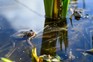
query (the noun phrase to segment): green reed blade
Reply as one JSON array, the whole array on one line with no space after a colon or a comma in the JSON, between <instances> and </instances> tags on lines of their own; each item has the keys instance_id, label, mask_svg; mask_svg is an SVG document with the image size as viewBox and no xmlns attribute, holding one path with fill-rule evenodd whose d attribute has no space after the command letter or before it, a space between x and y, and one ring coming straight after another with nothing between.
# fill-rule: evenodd
<instances>
[{"instance_id":1,"label":"green reed blade","mask_svg":"<svg viewBox=\"0 0 93 62\"><path fill-rule=\"evenodd\" d=\"M48 17L51 17L52 19L53 7L54 0L44 0L45 11L45 15Z\"/></svg>"},{"instance_id":2,"label":"green reed blade","mask_svg":"<svg viewBox=\"0 0 93 62\"><path fill-rule=\"evenodd\" d=\"M70 0L63 0L62 3L63 1L62 13L62 17L65 18L66 18L67 12L68 12L68 8Z\"/></svg>"}]
</instances>

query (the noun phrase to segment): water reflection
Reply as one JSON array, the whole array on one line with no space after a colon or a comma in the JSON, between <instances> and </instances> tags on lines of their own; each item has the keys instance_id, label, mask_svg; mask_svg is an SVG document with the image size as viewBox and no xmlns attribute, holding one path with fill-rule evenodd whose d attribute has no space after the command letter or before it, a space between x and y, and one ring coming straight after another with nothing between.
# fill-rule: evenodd
<instances>
[{"instance_id":1,"label":"water reflection","mask_svg":"<svg viewBox=\"0 0 93 62\"><path fill-rule=\"evenodd\" d=\"M7 54L8 50L11 50L9 49L10 48L12 47L12 43L10 37L10 35L17 31L16 30L14 30L10 23L8 22L7 18L2 15L0 15L0 27L2 28L0 29L0 53L2 53L2 54L0 54L0 57L4 56L5 54ZM3 52L3 53L2 53Z\"/></svg>"},{"instance_id":2,"label":"water reflection","mask_svg":"<svg viewBox=\"0 0 93 62\"><path fill-rule=\"evenodd\" d=\"M51 19L49 20L49 19L47 19L45 20L45 27L46 25L49 25L49 27L45 29L44 28L43 37L42 37L42 45L41 45L41 56L42 54L50 54L50 55L56 55L57 47L60 47L60 50L62 50L62 45L64 45L65 49L66 50L68 46L68 39L67 39L67 22L66 22L66 19L61 19L61 20L51 20ZM57 40L59 45L57 45ZM58 46L56 47L56 46ZM64 43L64 44L63 44ZM59 46L60 45L60 46Z\"/></svg>"},{"instance_id":3,"label":"water reflection","mask_svg":"<svg viewBox=\"0 0 93 62\"><path fill-rule=\"evenodd\" d=\"M62 19L60 23L58 23L58 27L61 28L65 28L63 30L59 31L58 32L59 40L60 46L60 50L62 50L62 46L63 44L61 43L64 43L65 49L66 52L68 45L68 34L67 23L66 19Z\"/></svg>"},{"instance_id":4,"label":"water reflection","mask_svg":"<svg viewBox=\"0 0 93 62\"><path fill-rule=\"evenodd\" d=\"M83 0L83 9L87 8L86 7L86 5L85 0Z\"/></svg>"},{"instance_id":5,"label":"water reflection","mask_svg":"<svg viewBox=\"0 0 93 62\"><path fill-rule=\"evenodd\" d=\"M93 47L93 34L91 39L92 39L91 45L92 43L92 49Z\"/></svg>"}]
</instances>

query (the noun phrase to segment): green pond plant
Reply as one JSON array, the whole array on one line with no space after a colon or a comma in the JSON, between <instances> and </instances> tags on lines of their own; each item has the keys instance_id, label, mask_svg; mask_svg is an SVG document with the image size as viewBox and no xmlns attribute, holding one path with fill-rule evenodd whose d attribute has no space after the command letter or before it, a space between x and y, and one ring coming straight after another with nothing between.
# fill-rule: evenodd
<instances>
[{"instance_id":1,"label":"green pond plant","mask_svg":"<svg viewBox=\"0 0 93 62\"><path fill-rule=\"evenodd\" d=\"M61 13L63 18L66 17L68 10L68 8L70 0L63 0L62 3L63 3L62 7L63 7L62 13Z\"/></svg>"},{"instance_id":2,"label":"green pond plant","mask_svg":"<svg viewBox=\"0 0 93 62\"><path fill-rule=\"evenodd\" d=\"M37 53L36 47L35 47L33 48L32 49L32 62L61 62L61 60L60 56L56 55L57 56L45 55L38 56Z\"/></svg>"},{"instance_id":3,"label":"green pond plant","mask_svg":"<svg viewBox=\"0 0 93 62\"><path fill-rule=\"evenodd\" d=\"M53 8L53 4L54 0L51 0L47 1L49 0L44 0L45 12L46 16L48 17L52 17Z\"/></svg>"},{"instance_id":4,"label":"green pond plant","mask_svg":"<svg viewBox=\"0 0 93 62\"><path fill-rule=\"evenodd\" d=\"M70 0L44 0L45 13L46 17L52 18L56 19L54 18L60 18L58 17L62 18L66 18L67 12L68 12L68 8Z\"/></svg>"}]
</instances>

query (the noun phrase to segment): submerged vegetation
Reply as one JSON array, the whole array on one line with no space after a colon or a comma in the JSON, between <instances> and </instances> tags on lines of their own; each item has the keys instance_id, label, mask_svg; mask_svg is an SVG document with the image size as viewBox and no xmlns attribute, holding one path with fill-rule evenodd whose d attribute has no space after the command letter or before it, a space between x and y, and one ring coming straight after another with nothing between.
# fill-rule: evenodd
<instances>
[{"instance_id":1,"label":"submerged vegetation","mask_svg":"<svg viewBox=\"0 0 93 62\"><path fill-rule=\"evenodd\" d=\"M37 56L37 52L35 46L32 50L32 62L60 62L61 60L60 56L56 55L57 56L45 55Z\"/></svg>"}]
</instances>

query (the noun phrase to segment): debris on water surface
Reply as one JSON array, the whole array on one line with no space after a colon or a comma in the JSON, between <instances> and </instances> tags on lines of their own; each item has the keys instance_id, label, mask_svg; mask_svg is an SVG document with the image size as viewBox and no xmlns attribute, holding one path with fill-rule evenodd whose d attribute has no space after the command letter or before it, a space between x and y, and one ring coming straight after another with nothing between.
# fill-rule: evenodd
<instances>
[{"instance_id":1,"label":"debris on water surface","mask_svg":"<svg viewBox=\"0 0 93 62\"><path fill-rule=\"evenodd\" d=\"M42 62L61 62L61 60L60 56L56 55L57 56L46 55L46 54L39 56L37 56L37 53L36 48L33 48L32 51L32 58L36 59L35 60L35 61L39 62L37 61ZM34 60L32 60L32 62L34 62Z\"/></svg>"},{"instance_id":2,"label":"debris on water surface","mask_svg":"<svg viewBox=\"0 0 93 62\"><path fill-rule=\"evenodd\" d=\"M86 56L89 54L84 52L82 53L85 57Z\"/></svg>"},{"instance_id":3,"label":"debris on water surface","mask_svg":"<svg viewBox=\"0 0 93 62\"><path fill-rule=\"evenodd\" d=\"M22 60L22 58L19 59Z\"/></svg>"},{"instance_id":4,"label":"debris on water surface","mask_svg":"<svg viewBox=\"0 0 93 62\"><path fill-rule=\"evenodd\" d=\"M93 55L93 49L85 50L81 49L77 49L77 51L83 52L81 53L85 56L89 54L92 55Z\"/></svg>"},{"instance_id":5,"label":"debris on water surface","mask_svg":"<svg viewBox=\"0 0 93 62\"><path fill-rule=\"evenodd\" d=\"M89 14L85 14L84 17L85 18L89 18Z\"/></svg>"},{"instance_id":6,"label":"debris on water surface","mask_svg":"<svg viewBox=\"0 0 93 62\"><path fill-rule=\"evenodd\" d=\"M43 58L43 62L45 61L46 62L61 62L61 60L60 56L56 55L56 56L47 55L43 55L42 58Z\"/></svg>"},{"instance_id":7,"label":"debris on water surface","mask_svg":"<svg viewBox=\"0 0 93 62\"><path fill-rule=\"evenodd\" d=\"M72 50L70 50L69 55L68 59L69 58L71 60L75 59L75 57L72 52Z\"/></svg>"}]
</instances>

